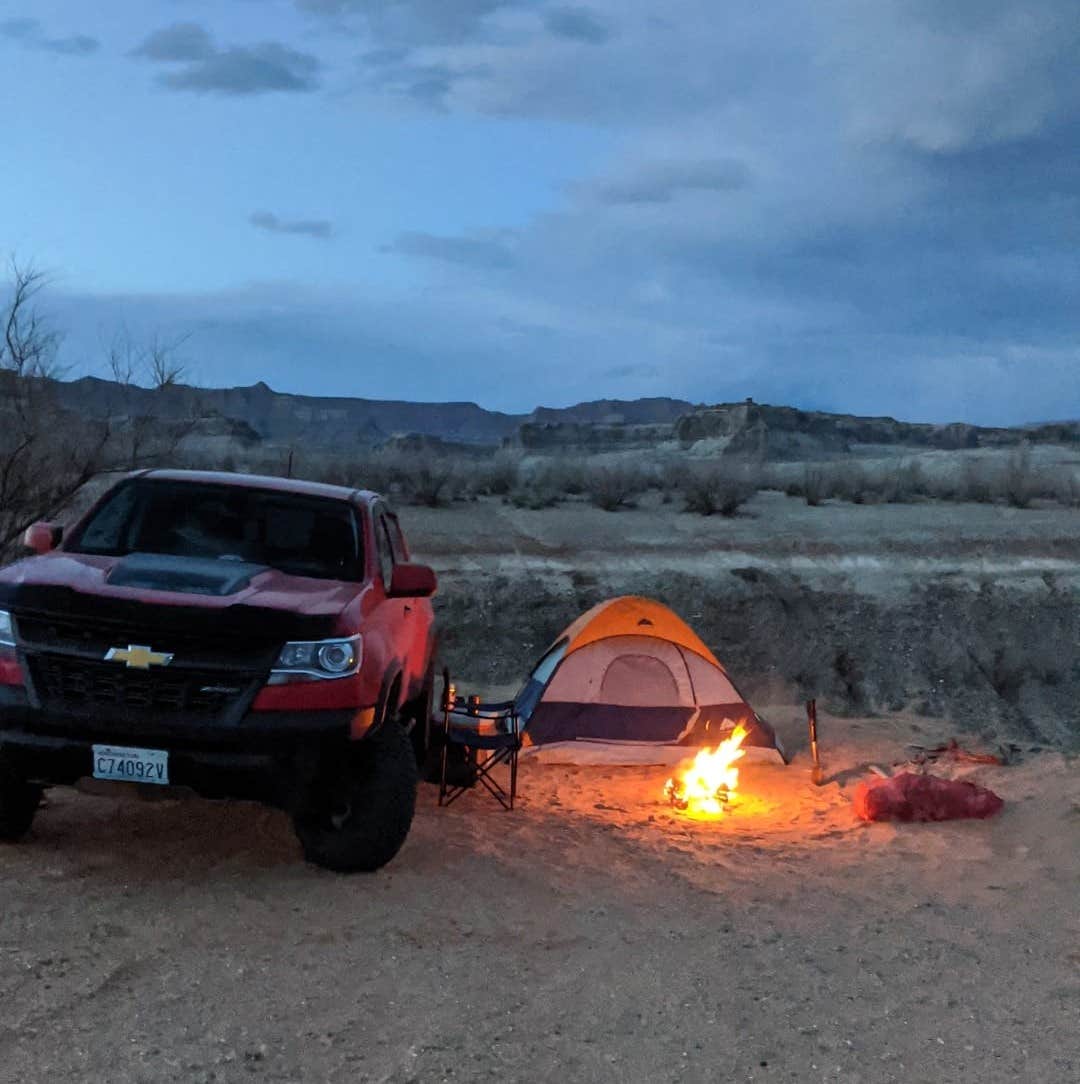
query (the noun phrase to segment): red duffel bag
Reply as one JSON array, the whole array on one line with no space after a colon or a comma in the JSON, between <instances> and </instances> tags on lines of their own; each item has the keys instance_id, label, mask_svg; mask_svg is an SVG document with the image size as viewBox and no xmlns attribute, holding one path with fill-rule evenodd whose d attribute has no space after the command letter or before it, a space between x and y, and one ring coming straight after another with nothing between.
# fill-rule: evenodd
<instances>
[{"instance_id":1,"label":"red duffel bag","mask_svg":"<svg viewBox=\"0 0 1080 1084\"><path fill-rule=\"evenodd\" d=\"M903 772L893 777L859 783L852 799L857 815L866 821L939 821L964 818L985 818L995 815L1003 808L1004 802L998 795L988 789L967 781L945 779L933 776Z\"/></svg>"}]
</instances>

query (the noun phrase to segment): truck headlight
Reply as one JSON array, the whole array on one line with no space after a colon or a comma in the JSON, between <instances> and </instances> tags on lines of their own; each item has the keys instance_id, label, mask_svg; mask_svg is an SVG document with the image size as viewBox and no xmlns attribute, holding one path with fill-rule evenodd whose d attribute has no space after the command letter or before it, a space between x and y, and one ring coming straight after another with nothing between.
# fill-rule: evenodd
<instances>
[{"instance_id":1,"label":"truck headlight","mask_svg":"<svg viewBox=\"0 0 1080 1084\"><path fill-rule=\"evenodd\" d=\"M15 640L13 622L10 613L6 611L0 610L0 647L15 647Z\"/></svg>"},{"instance_id":2,"label":"truck headlight","mask_svg":"<svg viewBox=\"0 0 1080 1084\"><path fill-rule=\"evenodd\" d=\"M353 637L309 642L289 642L282 649L271 673L270 684L282 684L298 680L314 680L335 678L353 675L358 671L362 660L362 638L358 635Z\"/></svg>"}]
</instances>

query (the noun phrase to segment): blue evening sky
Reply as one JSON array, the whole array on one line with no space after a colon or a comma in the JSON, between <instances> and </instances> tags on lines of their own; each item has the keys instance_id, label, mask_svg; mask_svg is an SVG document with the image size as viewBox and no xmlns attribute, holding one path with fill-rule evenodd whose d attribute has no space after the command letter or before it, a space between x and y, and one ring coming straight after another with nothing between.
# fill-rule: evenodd
<instances>
[{"instance_id":1,"label":"blue evening sky","mask_svg":"<svg viewBox=\"0 0 1080 1084\"><path fill-rule=\"evenodd\" d=\"M183 355L196 382L212 385L266 383L283 391L410 399L463 399L518 412L592 398L672 395L703 402L739 398L923 419L1006 423L1080 415L1080 153L1080 11L1073 0L836 0L753 2L606 0L105 0L93 5L47 0L0 0L0 85L5 117L0 189L0 249L50 272L49 313L65 333L61 359L76 372L103 372L103 345L122 325L136 338L187 335Z\"/></svg>"}]
</instances>

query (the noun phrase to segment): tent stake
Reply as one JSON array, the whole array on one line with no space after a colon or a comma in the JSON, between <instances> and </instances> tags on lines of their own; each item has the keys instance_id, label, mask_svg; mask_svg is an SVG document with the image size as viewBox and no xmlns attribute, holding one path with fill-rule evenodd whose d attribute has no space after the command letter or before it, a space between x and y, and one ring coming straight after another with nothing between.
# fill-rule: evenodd
<instances>
[{"instance_id":1,"label":"tent stake","mask_svg":"<svg viewBox=\"0 0 1080 1084\"><path fill-rule=\"evenodd\" d=\"M820 762L819 755L817 728L816 699L810 699L806 704L808 726L811 752L813 761L812 772L812 782L818 786L824 784L824 773Z\"/></svg>"}]
</instances>

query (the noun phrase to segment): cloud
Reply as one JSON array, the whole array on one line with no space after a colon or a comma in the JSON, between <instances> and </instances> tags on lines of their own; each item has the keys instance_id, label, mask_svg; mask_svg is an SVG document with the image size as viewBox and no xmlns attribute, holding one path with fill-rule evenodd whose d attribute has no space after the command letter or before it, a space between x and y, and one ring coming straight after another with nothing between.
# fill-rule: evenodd
<instances>
[{"instance_id":1,"label":"cloud","mask_svg":"<svg viewBox=\"0 0 1080 1084\"><path fill-rule=\"evenodd\" d=\"M49 37L44 31L38 19L22 17L9 19L0 23L0 35L19 42L28 48L72 56L86 56L99 50L101 44L96 38L83 34L77 34L61 37Z\"/></svg>"},{"instance_id":2,"label":"cloud","mask_svg":"<svg viewBox=\"0 0 1080 1084\"><path fill-rule=\"evenodd\" d=\"M663 377L663 372L658 366L645 363L625 363L612 366L601 373L602 377L614 380L625 380L629 378L644 378L652 380Z\"/></svg>"},{"instance_id":3,"label":"cloud","mask_svg":"<svg viewBox=\"0 0 1080 1084\"><path fill-rule=\"evenodd\" d=\"M597 182L592 188L593 196L602 203L616 204L666 203L682 192L691 191L731 192L747 187L751 179L750 169L742 161L735 159L713 159L693 161L659 161L646 163L624 176Z\"/></svg>"},{"instance_id":4,"label":"cloud","mask_svg":"<svg viewBox=\"0 0 1080 1084\"><path fill-rule=\"evenodd\" d=\"M265 42L247 46L216 47L209 33L197 23L176 23L151 34L132 52L131 56L171 67L157 76L160 84L175 90L238 96L274 92L307 92L317 88L322 65L317 57L275 42Z\"/></svg>"},{"instance_id":5,"label":"cloud","mask_svg":"<svg viewBox=\"0 0 1080 1084\"><path fill-rule=\"evenodd\" d=\"M133 51L131 55L157 61L201 61L213 57L217 51L214 46L212 37L206 29L197 23L186 22L173 24L152 33Z\"/></svg>"},{"instance_id":6,"label":"cloud","mask_svg":"<svg viewBox=\"0 0 1080 1084\"><path fill-rule=\"evenodd\" d=\"M593 45L604 44L611 36L611 32L607 25L587 8L570 6L550 8L544 15L544 23L548 31L555 36Z\"/></svg>"},{"instance_id":7,"label":"cloud","mask_svg":"<svg viewBox=\"0 0 1080 1084\"><path fill-rule=\"evenodd\" d=\"M464 69L441 63L417 63L404 59L408 54L400 50L385 50L367 54L363 59L368 72L368 85L382 92L389 92L427 107L442 110L447 97L460 80L466 78L484 78L489 73L481 66Z\"/></svg>"},{"instance_id":8,"label":"cloud","mask_svg":"<svg viewBox=\"0 0 1080 1084\"><path fill-rule=\"evenodd\" d=\"M738 106L747 117L764 105L768 122L786 124L798 116L838 129L856 143L892 144L927 153L939 153L1031 135L1065 119L1077 106L1080 83L1072 71L1080 43L1080 23L1073 0L1043 0L1023 6L1001 0L945 4L924 0L827 0L813 5L787 0L765 6L739 0L718 7L714 0L670 0L661 17L639 0L590 0L588 6L515 0L297 0L307 11L350 20L376 57L384 47L397 50L391 74L372 59L372 88L458 112L631 126L680 122L699 113ZM439 93L414 92L424 73L438 73ZM582 64L581 41L605 42ZM739 121L732 113L720 123Z\"/></svg>"},{"instance_id":9,"label":"cloud","mask_svg":"<svg viewBox=\"0 0 1080 1084\"><path fill-rule=\"evenodd\" d=\"M256 228L272 233L307 236L323 240L330 239L335 233L333 224L327 220L283 220L271 212L259 211L252 214L249 218L250 224Z\"/></svg>"},{"instance_id":10,"label":"cloud","mask_svg":"<svg viewBox=\"0 0 1080 1084\"><path fill-rule=\"evenodd\" d=\"M356 21L373 39L416 46L427 45L452 45L482 38L486 35L486 24L490 17L503 10L529 6L533 0L295 0L298 8L313 15L328 17L340 21Z\"/></svg>"},{"instance_id":11,"label":"cloud","mask_svg":"<svg viewBox=\"0 0 1080 1084\"><path fill-rule=\"evenodd\" d=\"M455 110L501 116L555 118L573 123L612 122L634 126L660 118L677 119L720 100L748 80L760 79L762 71L784 76L788 57L776 48L778 24L794 26L807 20L793 0L778 0L780 10L763 11L743 0L724 5L721 17L714 0L672 0L662 21L645 2L594 0L587 6L573 4L476 0L467 5L448 4L441 0L409 0L401 4L372 4L375 13L395 12L409 19L395 20L374 16L358 21L374 49L391 46L406 50L395 62L399 73L412 65L438 66L449 75L451 84L439 103ZM384 80L382 89L408 95L408 80ZM581 43L604 41L605 48L592 50L587 64L582 61ZM431 17L437 11L452 11L462 18L449 25Z\"/></svg>"},{"instance_id":12,"label":"cloud","mask_svg":"<svg viewBox=\"0 0 1080 1084\"><path fill-rule=\"evenodd\" d=\"M381 247L382 252L396 254L485 269L506 269L514 263L513 238L509 231L503 231L500 236L486 237L442 236L424 232L413 232L400 233L392 244Z\"/></svg>"},{"instance_id":13,"label":"cloud","mask_svg":"<svg viewBox=\"0 0 1080 1084\"><path fill-rule=\"evenodd\" d=\"M1080 83L1075 76L1075 58L1080 45L1080 21L1070 0L1045 0L1022 7L999 0L962 4L908 3L896 0L872 6L848 0L840 5L832 39L823 49L823 60L834 68L852 129L858 138L889 143L925 154L948 154L1033 137L1073 113L1080 104Z\"/></svg>"}]
</instances>

